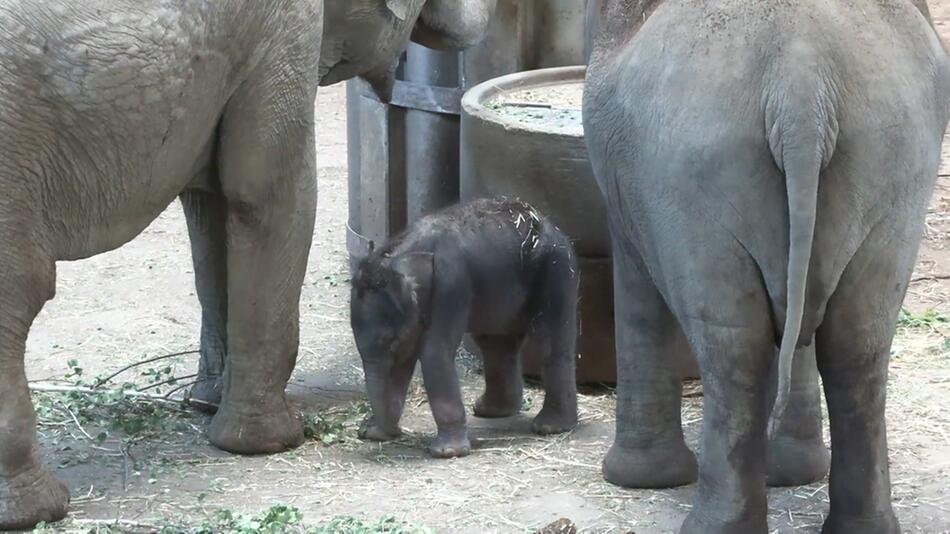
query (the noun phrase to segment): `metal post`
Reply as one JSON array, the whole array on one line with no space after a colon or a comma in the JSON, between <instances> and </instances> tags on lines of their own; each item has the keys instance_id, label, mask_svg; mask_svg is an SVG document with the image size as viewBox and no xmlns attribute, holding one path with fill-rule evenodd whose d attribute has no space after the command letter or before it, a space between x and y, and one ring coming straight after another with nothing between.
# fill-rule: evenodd
<instances>
[{"instance_id":1,"label":"metal post","mask_svg":"<svg viewBox=\"0 0 950 534\"><path fill-rule=\"evenodd\" d=\"M458 170L459 166L459 117L454 114L418 109L407 109L405 114L406 164L406 178L407 222L411 222L427 214L455 203L459 200ZM405 67L405 81L431 87L454 89L459 86L459 53L437 51L413 44L408 49Z\"/></svg>"}]
</instances>

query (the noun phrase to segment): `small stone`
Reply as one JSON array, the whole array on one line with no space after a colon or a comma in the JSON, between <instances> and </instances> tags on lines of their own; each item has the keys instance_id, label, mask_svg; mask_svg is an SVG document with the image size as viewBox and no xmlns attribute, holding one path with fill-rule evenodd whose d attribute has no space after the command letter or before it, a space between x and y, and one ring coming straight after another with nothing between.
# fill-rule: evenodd
<instances>
[{"instance_id":1,"label":"small stone","mask_svg":"<svg viewBox=\"0 0 950 534\"><path fill-rule=\"evenodd\" d=\"M566 518L562 518L537 531L535 534L577 534L578 530L572 521Z\"/></svg>"}]
</instances>

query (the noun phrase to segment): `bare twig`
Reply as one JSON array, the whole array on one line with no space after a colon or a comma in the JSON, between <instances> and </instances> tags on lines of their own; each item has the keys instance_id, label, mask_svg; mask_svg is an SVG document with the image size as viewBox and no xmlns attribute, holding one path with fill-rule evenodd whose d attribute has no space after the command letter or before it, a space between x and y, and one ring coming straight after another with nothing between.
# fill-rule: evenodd
<instances>
[{"instance_id":1,"label":"bare twig","mask_svg":"<svg viewBox=\"0 0 950 534\"><path fill-rule=\"evenodd\" d=\"M71 392L87 394L98 394L104 391L87 387L75 386L63 386L52 384L32 383L28 386L31 391L42 392L50 392L67 393ZM132 390L121 390L122 394L128 397L138 398L166 404L171 404L179 406L183 403L181 401L169 399L163 396L144 393Z\"/></svg>"},{"instance_id":2,"label":"bare twig","mask_svg":"<svg viewBox=\"0 0 950 534\"><path fill-rule=\"evenodd\" d=\"M923 281L931 281L946 280L950 279L950 274L936 273L912 278L911 283Z\"/></svg>"},{"instance_id":3,"label":"bare twig","mask_svg":"<svg viewBox=\"0 0 950 534\"><path fill-rule=\"evenodd\" d=\"M179 381L192 379L198 376L197 372L196 374L193 374L179 377L175 377L149 385L145 387L138 389L139 392L143 392L166 385L172 384L177 384Z\"/></svg>"},{"instance_id":4,"label":"bare twig","mask_svg":"<svg viewBox=\"0 0 950 534\"><path fill-rule=\"evenodd\" d=\"M60 406L65 410L72 419L79 430L83 435L91 441L95 442L96 441L84 428L73 411L64 403L60 402Z\"/></svg>"},{"instance_id":5,"label":"bare twig","mask_svg":"<svg viewBox=\"0 0 950 534\"><path fill-rule=\"evenodd\" d=\"M191 350L159 356L141 361L125 366L106 378L98 380L94 386L97 388L110 381L125 372L136 367L163 360L181 356L200 353L196 350Z\"/></svg>"},{"instance_id":6,"label":"bare twig","mask_svg":"<svg viewBox=\"0 0 950 534\"><path fill-rule=\"evenodd\" d=\"M198 380L193 380L172 389L165 393L164 397L169 398L175 393L182 390L195 385L199 383L204 382L211 379L200 379Z\"/></svg>"}]
</instances>

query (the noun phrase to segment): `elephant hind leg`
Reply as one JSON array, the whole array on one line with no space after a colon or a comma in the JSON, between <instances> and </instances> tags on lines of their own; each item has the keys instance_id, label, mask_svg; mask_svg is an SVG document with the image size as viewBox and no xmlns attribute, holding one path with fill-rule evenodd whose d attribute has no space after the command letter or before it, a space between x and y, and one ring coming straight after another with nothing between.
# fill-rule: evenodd
<instances>
[{"instance_id":1,"label":"elephant hind leg","mask_svg":"<svg viewBox=\"0 0 950 534\"><path fill-rule=\"evenodd\" d=\"M227 202L221 193L192 189L181 194L180 198L186 217L191 244L197 296L202 310L200 342L200 357L197 381L188 395L189 403L199 410L214 414L221 401L224 368L227 354L227 287L228 283L226 233Z\"/></svg>"},{"instance_id":2,"label":"elephant hind leg","mask_svg":"<svg viewBox=\"0 0 950 534\"><path fill-rule=\"evenodd\" d=\"M800 349L796 352L792 373L792 388L788 406L776 434L768 443L768 485L774 487L794 486L810 484L827 477L830 465L830 454L823 439L821 404L821 394L815 358L814 342L811 346ZM773 407L777 380L777 357L771 373L768 407Z\"/></svg>"},{"instance_id":3,"label":"elephant hind leg","mask_svg":"<svg viewBox=\"0 0 950 534\"><path fill-rule=\"evenodd\" d=\"M40 254L30 254L32 248L14 240L6 239L0 234L0 317L0 530L29 529L39 522L57 521L66 516L69 500L68 490L58 482L41 462L36 429L36 417L33 409L24 366L25 344L31 324L43 305L54 293L54 263Z\"/></svg>"},{"instance_id":4,"label":"elephant hind leg","mask_svg":"<svg viewBox=\"0 0 950 534\"><path fill-rule=\"evenodd\" d=\"M577 318L578 278L577 266L569 243L559 247L554 247L542 268L533 292L532 305L534 313L520 350L526 353L532 353L532 360L542 362L542 380L545 392L542 408L532 423L532 432L542 435L556 434L572 430L577 424L576 350L578 326Z\"/></svg>"},{"instance_id":5,"label":"elephant hind leg","mask_svg":"<svg viewBox=\"0 0 950 534\"><path fill-rule=\"evenodd\" d=\"M916 244L916 239L901 236L896 238L886 235L894 226L882 224L871 234L850 263L829 302L824 320L816 335L816 356L824 387L830 416L832 455L830 482L830 511L822 532L829 534L859 532L871 534L897 534L900 529L891 501L885 414L887 369L896 320L911 273L916 255L907 243Z\"/></svg>"},{"instance_id":6,"label":"elephant hind leg","mask_svg":"<svg viewBox=\"0 0 950 534\"><path fill-rule=\"evenodd\" d=\"M484 365L485 391L475 404L473 415L484 418L496 418L513 416L521 411L523 400L523 381L518 350L522 336L476 336L474 339L482 354Z\"/></svg>"}]
</instances>

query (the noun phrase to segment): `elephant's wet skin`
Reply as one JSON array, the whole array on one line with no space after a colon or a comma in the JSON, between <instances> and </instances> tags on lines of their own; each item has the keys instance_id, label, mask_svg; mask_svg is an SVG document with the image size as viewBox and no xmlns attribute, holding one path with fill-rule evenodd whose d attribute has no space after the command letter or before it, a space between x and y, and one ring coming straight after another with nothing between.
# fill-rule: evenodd
<instances>
[{"instance_id":1,"label":"elephant's wet skin","mask_svg":"<svg viewBox=\"0 0 950 534\"><path fill-rule=\"evenodd\" d=\"M368 256L358 267L352 283L351 314L353 331L362 358L373 414L361 434L364 438L386 440L400 435L399 422L416 361L421 361L424 383L439 433L428 449L434 457L465 456L472 449L466 432L466 418L454 358L464 333L471 333L484 354L486 390L475 405L475 414L482 417L506 417L520 412L523 386L519 352L532 351L543 364L544 404L531 429L541 435L565 432L575 427L577 420L575 373L576 313L578 274L572 245L566 236L529 206L518 201L482 200L451 208L421 219Z\"/></svg>"},{"instance_id":2,"label":"elephant's wet skin","mask_svg":"<svg viewBox=\"0 0 950 534\"><path fill-rule=\"evenodd\" d=\"M216 413L208 433L212 443L225 450L247 454L278 452L303 442L302 422L286 401L284 389L296 362L299 334L299 301L313 231L316 201L314 100L330 61L346 61L346 77L379 72L381 65L393 65L415 29L433 46L467 45L485 30L496 0L367 0L345 3L360 13L373 13L362 39L345 39L351 11L326 10L335 17L326 27L333 51L323 54L324 10L323 0L253 0L173 2L43 1L11 0L0 6L0 335L0 528L25 527L64 516L69 495L43 466L39 458L35 418L24 371L25 342L34 318L55 292L55 262L86 258L118 247L131 240L178 197L186 210L202 317L199 380L190 393L196 405ZM371 40L370 54L357 50Z\"/></svg>"},{"instance_id":3,"label":"elephant's wet skin","mask_svg":"<svg viewBox=\"0 0 950 534\"><path fill-rule=\"evenodd\" d=\"M889 534L900 531L891 505L884 412L887 363L897 315L912 272L950 110L950 63L921 0L809 0L790 2L593 0L587 4L592 23L584 109L585 134L593 167L607 206L614 250L618 365L617 437L603 468L607 479L628 486L650 487L686 482L693 476L691 455L683 443L679 405L680 386L669 364L679 339L685 337L698 360L704 386L704 420L696 502L681 531L689 533L767 533L766 484L793 484L812 479L827 469L827 457L821 447L815 381L802 372L801 358L813 347L828 403L831 431L830 511L823 532ZM771 445L766 445L770 397L776 397ZM778 385L770 393L769 376L775 366Z\"/></svg>"}]
</instances>

